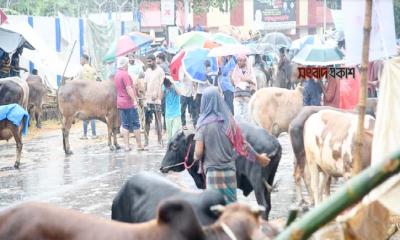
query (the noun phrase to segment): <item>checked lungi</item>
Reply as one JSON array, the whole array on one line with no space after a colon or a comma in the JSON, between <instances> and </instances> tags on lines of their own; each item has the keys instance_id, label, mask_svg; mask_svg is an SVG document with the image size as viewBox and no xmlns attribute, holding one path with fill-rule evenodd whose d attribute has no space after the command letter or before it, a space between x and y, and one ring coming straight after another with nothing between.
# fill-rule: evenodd
<instances>
[{"instance_id":1,"label":"checked lungi","mask_svg":"<svg viewBox=\"0 0 400 240\"><path fill-rule=\"evenodd\" d=\"M227 204L234 202L236 202L237 198L236 192L237 188L236 171L229 169L220 170L212 169L208 169L206 175L206 183L207 189L213 189L217 190L221 193L222 193Z\"/></svg>"}]
</instances>

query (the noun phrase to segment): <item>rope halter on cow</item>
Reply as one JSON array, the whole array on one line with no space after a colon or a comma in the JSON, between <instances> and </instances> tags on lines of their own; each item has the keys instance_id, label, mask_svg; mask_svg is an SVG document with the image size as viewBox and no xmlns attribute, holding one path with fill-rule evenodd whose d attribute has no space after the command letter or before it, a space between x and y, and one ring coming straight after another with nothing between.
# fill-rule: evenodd
<instances>
[{"instance_id":1,"label":"rope halter on cow","mask_svg":"<svg viewBox=\"0 0 400 240\"><path fill-rule=\"evenodd\" d=\"M164 167L162 168L165 169L169 169L177 166L184 165L185 169L189 169L193 167L195 163L195 161L191 162L193 163L189 165L188 161L189 159L190 152L192 144L193 143L190 143L185 156L184 161L176 164Z\"/></svg>"},{"instance_id":2,"label":"rope halter on cow","mask_svg":"<svg viewBox=\"0 0 400 240\"><path fill-rule=\"evenodd\" d=\"M221 221L221 226L226 235L232 240L237 240L237 239L234 233L229 226L222 222Z\"/></svg>"}]
</instances>

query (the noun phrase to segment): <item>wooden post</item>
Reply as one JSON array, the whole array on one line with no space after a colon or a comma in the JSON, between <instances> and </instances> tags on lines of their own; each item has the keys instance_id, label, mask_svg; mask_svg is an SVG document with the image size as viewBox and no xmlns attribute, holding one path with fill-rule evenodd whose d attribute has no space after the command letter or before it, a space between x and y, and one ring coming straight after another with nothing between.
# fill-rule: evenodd
<instances>
[{"instance_id":1,"label":"wooden post","mask_svg":"<svg viewBox=\"0 0 400 240\"><path fill-rule=\"evenodd\" d=\"M364 121L366 105L367 91L367 74L369 59L370 34L371 30L372 6L372 0L366 0L365 9L364 29L363 44L362 54L361 73L361 83L360 89L359 104L358 108L359 112L358 125L356 137L355 142L355 154L353 164L353 176L357 174L361 171L361 151L363 143L364 127Z\"/></svg>"}]
</instances>

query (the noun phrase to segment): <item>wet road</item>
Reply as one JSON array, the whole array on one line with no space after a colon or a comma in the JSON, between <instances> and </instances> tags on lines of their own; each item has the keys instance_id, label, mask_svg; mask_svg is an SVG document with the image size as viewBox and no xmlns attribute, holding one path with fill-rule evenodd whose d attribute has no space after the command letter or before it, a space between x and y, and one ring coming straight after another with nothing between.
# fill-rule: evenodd
<instances>
[{"instance_id":1,"label":"wet road","mask_svg":"<svg viewBox=\"0 0 400 240\"><path fill-rule=\"evenodd\" d=\"M100 137L98 139L80 140L81 132L80 124L72 129L70 139L73 155L66 157L62 149L62 140L60 130L46 131L41 136L24 142L20 171L8 168L14 165L15 155L15 145L13 141L9 143L0 142L0 188L0 210L22 202L31 201L49 202L61 206L76 209L86 213L96 214L101 217L110 218L112 199L127 178L140 171L150 171L157 172L165 150L151 143L156 143L155 138L150 140L149 151L139 153L135 151L126 153L122 150L111 152L107 146L105 125L98 123L97 128ZM288 136L285 134L278 138L284 150L275 180L278 186L278 191L272 193L272 205L271 218L286 218L289 206L294 202L295 195L294 184L292 175L293 169L293 155ZM165 176L180 185L189 189L196 190L193 180L185 171L181 173L170 173ZM238 200L256 202L253 194L246 198L240 192ZM118 139L121 143L123 139Z\"/></svg>"}]
</instances>

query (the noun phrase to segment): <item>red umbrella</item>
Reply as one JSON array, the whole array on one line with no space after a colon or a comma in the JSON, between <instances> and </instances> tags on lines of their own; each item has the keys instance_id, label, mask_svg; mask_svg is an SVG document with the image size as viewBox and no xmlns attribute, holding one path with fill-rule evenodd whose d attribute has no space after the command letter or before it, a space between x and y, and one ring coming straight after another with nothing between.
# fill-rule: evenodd
<instances>
[{"instance_id":1,"label":"red umbrella","mask_svg":"<svg viewBox=\"0 0 400 240\"><path fill-rule=\"evenodd\" d=\"M182 59L183 59L185 55L185 51L182 49L179 53L175 55L171 61L170 66L170 72L173 79L177 81L179 80L179 70L182 64Z\"/></svg>"},{"instance_id":2,"label":"red umbrella","mask_svg":"<svg viewBox=\"0 0 400 240\"><path fill-rule=\"evenodd\" d=\"M150 45L153 40L151 36L140 32L133 32L122 36L118 39L116 47L116 51L115 55L117 56L121 56L125 55L142 47L148 45Z\"/></svg>"}]
</instances>

